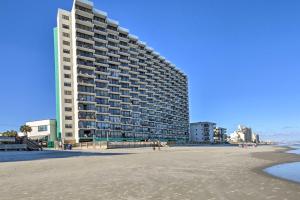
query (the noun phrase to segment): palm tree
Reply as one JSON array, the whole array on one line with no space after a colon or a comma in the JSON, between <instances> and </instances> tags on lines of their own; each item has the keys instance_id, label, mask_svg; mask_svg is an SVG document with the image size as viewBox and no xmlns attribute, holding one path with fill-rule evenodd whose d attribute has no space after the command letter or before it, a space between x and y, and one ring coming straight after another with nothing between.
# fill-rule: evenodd
<instances>
[{"instance_id":1,"label":"palm tree","mask_svg":"<svg viewBox=\"0 0 300 200\"><path fill-rule=\"evenodd\" d=\"M11 137L17 137L17 131L12 130L10 131L6 131L2 133L2 136Z\"/></svg>"},{"instance_id":2,"label":"palm tree","mask_svg":"<svg viewBox=\"0 0 300 200\"><path fill-rule=\"evenodd\" d=\"M20 130L23 134L24 133L25 136L27 136L27 133L32 131L32 128L30 126L26 125L22 125L20 128Z\"/></svg>"}]
</instances>

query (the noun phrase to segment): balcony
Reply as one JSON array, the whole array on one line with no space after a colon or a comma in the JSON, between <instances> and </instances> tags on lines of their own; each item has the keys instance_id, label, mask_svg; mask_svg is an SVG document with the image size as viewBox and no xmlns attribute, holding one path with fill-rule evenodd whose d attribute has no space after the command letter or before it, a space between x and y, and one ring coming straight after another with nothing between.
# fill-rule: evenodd
<instances>
[{"instance_id":1,"label":"balcony","mask_svg":"<svg viewBox=\"0 0 300 200\"><path fill-rule=\"evenodd\" d=\"M107 32L103 30L99 30L94 28L94 32L98 34L107 35Z\"/></svg>"},{"instance_id":2,"label":"balcony","mask_svg":"<svg viewBox=\"0 0 300 200\"><path fill-rule=\"evenodd\" d=\"M121 63L125 63L129 64L131 62L129 60L121 58L119 58L119 60ZM128 65L127 66L128 68Z\"/></svg>"},{"instance_id":3,"label":"balcony","mask_svg":"<svg viewBox=\"0 0 300 200\"><path fill-rule=\"evenodd\" d=\"M77 26L76 27L76 31L78 32L92 36L94 36L94 34L93 30L88 30L81 28Z\"/></svg>"},{"instance_id":4,"label":"balcony","mask_svg":"<svg viewBox=\"0 0 300 200\"><path fill-rule=\"evenodd\" d=\"M140 62L138 64L145 67L147 66L147 64ZM146 73L146 70L145 71Z\"/></svg>"},{"instance_id":5,"label":"balcony","mask_svg":"<svg viewBox=\"0 0 300 200\"><path fill-rule=\"evenodd\" d=\"M106 45L107 41L106 38L102 37L100 37L94 36L94 40L101 43L105 43Z\"/></svg>"},{"instance_id":6,"label":"balcony","mask_svg":"<svg viewBox=\"0 0 300 200\"><path fill-rule=\"evenodd\" d=\"M95 51L95 50L87 46L82 45L78 45L77 43L77 49L84 51L91 52L89 53L94 53Z\"/></svg>"},{"instance_id":7,"label":"balcony","mask_svg":"<svg viewBox=\"0 0 300 200\"><path fill-rule=\"evenodd\" d=\"M107 47L114 50L119 50L119 47L117 45L115 46L110 45L112 44L107 44Z\"/></svg>"},{"instance_id":8,"label":"balcony","mask_svg":"<svg viewBox=\"0 0 300 200\"><path fill-rule=\"evenodd\" d=\"M94 70L95 68L91 66L79 64L77 64L77 67L83 69Z\"/></svg>"},{"instance_id":9,"label":"balcony","mask_svg":"<svg viewBox=\"0 0 300 200\"><path fill-rule=\"evenodd\" d=\"M104 79L97 79L96 77L95 82L108 83L109 83L109 81ZM105 88L100 88L96 87L96 89L107 89Z\"/></svg>"},{"instance_id":10,"label":"balcony","mask_svg":"<svg viewBox=\"0 0 300 200\"><path fill-rule=\"evenodd\" d=\"M82 91L78 90L78 94L91 95L96 96L96 94L94 92L90 91Z\"/></svg>"},{"instance_id":11,"label":"balcony","mask_svg":"<svg viewBox=\"0 0 300 200\"><path fill-rule=\"evenodd\" d=\"M116 30L113 30L108 28L107 31L108 33L118 36L119 34L120 33Z\"/></svg>"},{"instance_id":12,"label":"balcony","mask_svg":"<svg viewBox=\"0 0 300 200\"><path fill-rule=\"evenodd\" d=\"M92 45L94 45L94 42L92 38L91 39L78 36L76 36L76 40L82 42L88 43Z\"/></svg>"},{"instance_id":13,"label":"balcony","mask_svg":"<svg viewBox=\"0 0 300 200\"><path fill-rule=\"evenodd\" d=\"M107 24L103 22L101 22L97 20L93 20L93 23L98 26L105 28L107 27Z\"/></svg>"},{"instance_id":14,"label":"balcony","mask_svg":"<svg viewBox=\"0 0 300 200\"><path fill-rule=\"evenodd\" d=\"M128 51L121 50L120 48L119 54L124 56L128 56L129 58L130 54Z\"/></svg>"},{"instance_id":15,"label":"balcony","mask_svg":"<svg viewBox=\"0 0 300 200\"><path fill-rule=\"evenodd\" d=\"M109 65L110 64L119 65L120 64L118 60L116 59L112 60L108 60Z\"/></svg>"},{"instance_id":16,"label":"balcony","mask_svg":"<svg viewBox=\"0 0 300 200\"><path fill-rule=\"evenodd\" d=\"M90 100L83 98L79 98L76 100L80 103L83 103L96 104L95 99L94 100Z\"/></svg>"},{"instance_id":17,"label":"balcony","mask_svg":"<svg viewBox=\"0 0 300 200\"><path fill-rule=\"evenodd\" d=\"M121 56L117 53L119 52L108 51L107 54L109 56L118 58Z\"/></svg>"},{"instance_id":18,"label":"balcony","mask_svg":"<svg viewBox=\"0 0 300 200\"><path fill-rule=\"evenodd\" d=\"M75 18L76 23L86 26L93 28L94 24L93 26L93 23L87 20L84 20L76 18L76 20Z\"/></svg>"},{"instance_id":19,"label":"balcony","mask_svg":"<svg viewBox=\"0 0 300 200\"><path fill-rule=\"evenodd\" d=\"M103 55L95 53L94 56L97 58L101 59L105 59L105 60L109 58L105 55Z\"/></svg>"},{"instance_id":20,"label":"balcony","mask_svg":"<svg viewBox=\"0 0 300 200\"><path fill-rule=\"evenodd\" d=\"M131 55L136 56L138 55L138 52L131 49L130 48L129 52ZM138 60L137 57L136 59Z\"/></svg>"},{"instance_id":21,"label":"balcony","mask_svg":"<svg viewBox=\"0 0 300 200\"><path fill-rule=\"evenodd\" d=\"M125 43L120 42L119 45L119 47L124 49L129 50L131 48L129 46L124 44ZM127 53L129 53L128 51Z\"/></svg>"},{"instance_id":22,"label":"balcony","mask_svg":"<svg viewBox=\"0 0 300 200\"><path fill-rule=\"evenodd\" d=\"M86 17L92 19L93 19L93 15L94 16L92 13L88 12L78 9L76 9L75 12L75 14L82 15L80 16Z\"/></svg>"},{"instance_id":23,"label":"balcony","mask_svg":"<svg viewBox=\"0 0 300 200\"><path fill-rule=\"evenodd\" d=\"M100 70L97 69L97 65L99 67L108 67L110 66L106 63L108 62L101 62L96 60L95 62L96 70L95 71L106 73L107 73L107 69L106 71Z\"/></svg>"},{"instance_id":24,"label":"balcony","mask_svg":"<svg viewBox=\"0 0 300 200\"><path fill-rule=\"evenodd\" d=\"M104 46L99 46L95 45L94 47L96 50L107 51L109 50L105 47L107 46L102 45Z\"/></svg>"},{"instance_id":25,"label":"balcony","mask_svg":"<svg viewBox=\"0 0 300 200\"><path fill-rule=\"evenodd\" d=\"M92 62L96 60L94 59L96 58L88 56L84 54L79 54L78 53L77 58L85 60L92 61Z\"/></svg>"},{"instance_id":26,"label":"balcony","mask_svg":"<svg viewBox=\"0 0 300 200\"><path fill-rule=\"evenodd\" d=\"M95 75L94 75L90 73L82 72L80 71L76 74L79 76L87 78L95 78Z\"/></svg>"},{"instance_id":27,"label":"balcony","mask_svg":"<svg viewBox=\"0 0 300 200\"><path fill-rule=\"evenodd\" d=\"M109 37L107 37L107 40L115 43L119 43L119 40L115 38Z\"/></svg>"},{"instance_id":28,"label":"balcony","mask_svg":"<svg viewBox=\"0 0 300 200\"><path fill-rule=\"evenodd\" d=\"M89 86L94 86L94 84L93 83L89 83L82 81L78 81L77 83L78 85Z\"/></svg>"}]
</instances>

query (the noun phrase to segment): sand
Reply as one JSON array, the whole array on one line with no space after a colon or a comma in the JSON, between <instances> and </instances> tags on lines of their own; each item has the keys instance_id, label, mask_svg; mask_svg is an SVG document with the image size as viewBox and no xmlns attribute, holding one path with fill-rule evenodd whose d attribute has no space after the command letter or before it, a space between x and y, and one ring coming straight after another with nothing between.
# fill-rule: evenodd
<instances>
[{"instance_id":1,"label":"sand","mask_svg":"<svg viewBox=\"0 0 300 200\"><path fill-rule=\"evenodd\" d=\"M178 147L164 148L160 151L154 151L150 148L105 150L97 151L63 152L57 151L31 152L0 152L0 200L19 199L25 200L34 199L52 200L61 199L128 199L132 200L157 199L182 200L186 199L247 200L273 199L284 200L300 200L300 185L265 174L261 169L272 164L290 161L300 161L300 157L296 155L283 153L285 149L281 147L261 146L260 147L244 149L236 147Z\"/></svg>"}]
</instances>

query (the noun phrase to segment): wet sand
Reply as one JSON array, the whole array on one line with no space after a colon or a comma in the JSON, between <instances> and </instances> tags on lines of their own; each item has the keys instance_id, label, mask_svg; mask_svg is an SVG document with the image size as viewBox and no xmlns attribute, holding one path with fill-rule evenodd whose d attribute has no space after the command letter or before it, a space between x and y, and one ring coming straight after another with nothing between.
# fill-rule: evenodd
<instances>
[{"instance_id":1,"label":"wet sand","mask_svg":"<svg viewBox=\"0 0 300 200\"><path fill-rule=\"evenodd\" d=\"M286 149L282 147L260 146L261 147L244 149L236 147L180 147L164 148L160 151L154 151L149 148L104 150L100 151L60 152L56 151L34 152L0 152L0 200L17 199L119 199L141 200L146 199L182 199L249 200L269 199L288 200L298 200L300 195L300 185L295 183L277 178L262 172L262 168L278 163L296 161L300 161L300 156L283 153ZM9 160L14 157L13 163Z\"/></svg>"}]
</instances>

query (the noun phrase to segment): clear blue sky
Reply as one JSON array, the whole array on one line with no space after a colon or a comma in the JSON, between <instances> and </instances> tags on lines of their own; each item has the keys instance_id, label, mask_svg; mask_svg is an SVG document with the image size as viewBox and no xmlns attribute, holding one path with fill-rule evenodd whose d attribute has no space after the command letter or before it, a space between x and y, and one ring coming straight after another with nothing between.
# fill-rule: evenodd
<instances>
[{"instance_id":1,"label":"clear blue sky","mask_svg":"<svg viewBox=\"0 0 300 200\"><path fill-rule=\"evenodd\" d=\"M250 126L256 131L262 134L264 138L300 140L300 0L205 0L153 0L149 1L133 0L93 0L96 8L106 11L112 19L118 20L122 26L128 29L176 65L189 76L190 111L190 118L192 122L199 121L214 121L232 131L241 123ZM29 120L55 118L55 96L53 42L52 30L56 23L56 13L58 8L71 10L72 0L21 0L17 1L7 0L0 0L0 57L1 63L0 84L1 98L0 131L8 129L18 129L19 125Z\"/></svg>"}]
</instances>

